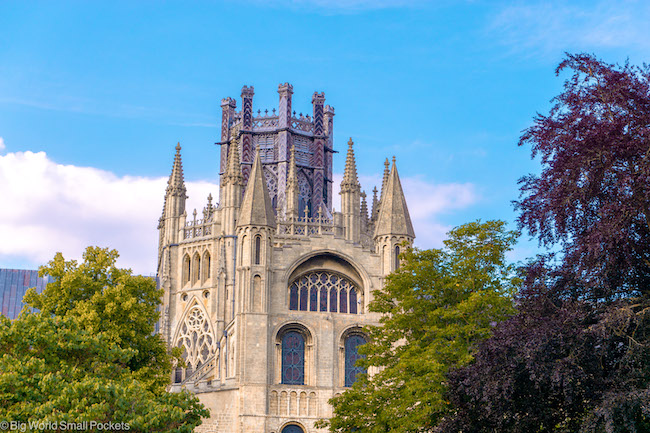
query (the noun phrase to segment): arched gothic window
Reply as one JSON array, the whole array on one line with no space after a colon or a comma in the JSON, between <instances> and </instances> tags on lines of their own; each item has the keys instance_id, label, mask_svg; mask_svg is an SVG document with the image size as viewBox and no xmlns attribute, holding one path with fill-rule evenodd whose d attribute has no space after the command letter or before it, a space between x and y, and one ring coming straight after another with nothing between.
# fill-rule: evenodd
<instances>
[{"instance_id":1,"label":"arched gothic window","mask_svg":"<svg viewBox=\"0 0 650 433\"><path fill-rule=\"evenodd\" d=\"M293 424L291 424L286 426L282 429L281 433L304 433L304 431L300 426Z\"/></svg>"},{"instance_id":2,"label":"arched gothic window","mask_svg":"<svg viewBox=\"0 0 650 433\"><path fill-rule=\"evenodd\" d=\"M365 356L358 354L358 346L365 344L366 340L362 335L356 334L352 334L345 339L344 348L345 352L344 371L344 386L349 387L353 385L356 380L358 374L362 373L366 373L366 370L362 367L356 365L357 360Z\"/></svg>"},{"instance_id":3,"label":"arched gothic window","mask_svg":"<svg viewBox=\"0 0 650 433\"><path fill-rule=\"evenodd\" d=\"M208 279L210 278L210 266L211 258L209 252L206 251L203 255L203 259L202 261L203 265L202 270L202 281L204 282Z\"/></svg>"},{"instance_id":4,"label":"arched gothic window","mask_svg":"<svg viewBox=\"0 0 650 433\"><path fill-rule=\"evenodd\" d=\"M303 336L300 332L292 330L284 334L282 338L282 378L281 382L284 384L303 385L305 381L305 340Z\"/></svg>"},{"instance_id":5,"label":"arched gothic window","mask_svg":"<svg viewBox=\"0 0 650 433\"><path fill-rule=\"evenodd\" d=\"M192 262L192 284L195 284L198 280L199 282L200 271L201 261L198 251L196 254L195 252Z\"/></svg>"},{"instance_id":6,"label":"arched gothic window","mask_svg":"<svg viewBox=\"0 0 650 433\"><path fill-rule=\"evenodd\" d=\"M254 264L259 265L261 262L261 237L262 236L259 235L255 236L254 247Z\"/></svg>"},{"instance_id":7,"label":"arched gothic window","mask_svg":"<svg viewBox=\"0 0 650 433\"><path fill-rule=\"evenodd\" d=\"M394 268L394 270L397 270L399 268L400 262L399 256L400 252L400 248L399 246L395 246Z\"/></svg>"},{"instance_id":8,"label":"arched gothic window","mask_svg":"<svg viewBox=\"0 0 650 433\"><path fill-rule=\"evenodd\" d=\"M186 254L183 259L182 275L182 279L183 285L187 284L188 283L190 279L190 275L191 263L189 255Z\"/></svg>"},{"instance_id":9,"label":"arched gothic window","mask_svg":"<svg viewBox=\"0 0 650 433\"><path fill-rule=\"evenodd\" d=\"M358 287L349 278L327 271L312 271L295 279L289 286L289 309L305 311L324 311L356 314L363 309L358 306L361 300L361 293Z\"/></svg>"},{"instance_id":10,"label":"arched gothic window","mask_svg":"<svg viewBox=\"0 0 650 433\"><path fill-rule=\"evenodd\" d=\"M182 357L186 364L185 379L189 377L193 371L200 367L214 355L214 337L206 314L199 306L195 305L189 310L179 328L176 339L175 346L183 349ZM179 374L178 369L175 373L175 381Z\"/></svg>"}]
</instances>

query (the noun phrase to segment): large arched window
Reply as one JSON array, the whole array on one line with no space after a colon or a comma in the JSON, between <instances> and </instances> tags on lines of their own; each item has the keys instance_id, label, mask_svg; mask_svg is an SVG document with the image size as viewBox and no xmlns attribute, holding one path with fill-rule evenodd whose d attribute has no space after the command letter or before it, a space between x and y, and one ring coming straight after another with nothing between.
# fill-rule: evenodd
<instances>
[{"instance_id":1,"label":"large arched window","mask_svg":"<svg viewBox=\"0 0 650 433\"><path fill-rule=\"evenodd\" d=\"M281 431L281 433L304 433L304 431L300 426L293 424L292 424L285 426Z\"/></svg>"},{"instance_id":2,"label":"large arched window","mask_svg":"<svg viewBox=\"0 0 650 433\"><path fill-rule=\"evenodd\" d=\"M400 252L400 248L399 246L395 246L395 249L394 254L395 252L394 261L394 270L396 270L399 268L400 262L400 257L399 259Z\"/></svg>"},{"instance_id":3,"label":"large arched window","mask_svg":"<svg viewBox=\"0 0 650 433\"><path fill-rule=\"evenodd\" d=\"M312 271L295 279L289 286L289 309L305 311L324 311L357 314L361 309L357 306L361 299L358 287L349 278L330 271Z\"/></svg>"},{"instance_id":4,"label":"large arched window","mask_svg":"<svg viewBox=\"0 0 650 433\"><path fill-rule=\"evenodd\" d=\"M361 334L351 334L345 338L344 347L345 354L344 355L345 360L344 363L344 386L349 387L353 385L356 380L358 374L362 373L366 373L366 370L362 367L356 365L357 361L365 356L358 354L358 346L365 344L366 340Z\"/></svg>"},{"instance_id":5,"label":"large arched window","mask_svg":"<svg viewBox=\"0 0 650 433\"><path fill-rule=\"evenodd\" d=\"M291 330L283 335L282 340L282 364L281 368L282 374L282 378L281 382L284 384L303 385L305 382L305 340L303 336L300 332Z\"/></svg>"}]
</instances>

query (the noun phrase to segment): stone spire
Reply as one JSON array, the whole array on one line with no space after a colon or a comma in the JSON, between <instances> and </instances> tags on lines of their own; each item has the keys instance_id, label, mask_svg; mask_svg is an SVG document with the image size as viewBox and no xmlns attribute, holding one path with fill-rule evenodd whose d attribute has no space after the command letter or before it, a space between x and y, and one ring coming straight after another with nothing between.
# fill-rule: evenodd
<instances>
[{"instance_id":1,"label":"stone spire","mask_svg":"<svg viewBox=\"0 0 650 433\"><path fill-rule=\"evenodd\" d=\"M414 239L415 235L403 191L394 158L393 159L393 164L384 188L382 188L382 198L380 204L380 209L375 231L375 237L387 235L399 235L408 237Z\"/></svg>"},{"instance_id":2,"label":"stone spire","mask_svg":"<svg viewBox=\"0 0 650 433\"><path fill-rule=\"evenodd\" d=\"M369 221L368 220L368 209L366 197L367 197L365 191L362 191L360 195L361 199L360 211L361 215L361 230L365 230Z\"/></svg>"},{"instance_id":3,"label":"stone spire","mask_svg":"<svg viewBox=\"0 0 650 433\"><path fill-rule=\"evenodd\" d=\"M297 218L299 215L298 203L299 193L295 155L295 147L291 146L289 168L287 179L286 196L286 217L291 218Z\"/></svg>"},{"instance_id":4,"label":"stone spire","mask_svg":"<svg viewBox=\"0 0 650 433\"><path fill-rule=\"evenodd\" d=\"M352 139L350 138L348 145L348 149L344 174L340 189L342 219L346 239L356 242L360 241L361 222L360 199L360 185L358 181Z\"/></svg>"},{"instance_id":5,"label":"stone spire","mask_svg":"<svg viewBox=\"0 0 650 433\"><path fill-rule=\"evenodd\" d=\"M163 217L181 216L185 210L186 188L184 184L184 180L181 156L180 152L181 147L179 142L176 147L176 152L171 174L169 178L166 190L165 200L163 212Z\"/></svg>"},{"instance_id":6,"label":"stone spire","mask_svg":"<svg viewBox=\"0 0 650 433\"><path fill-rule=\"evenodd\" d=\"M343 179L341 185L341 192L354 191L360 191L360 186L357 175L356 163L355 158L352 138L350 138L348 142L348 149L346 158L346 162Z\"/></svg>"},{"instance_id":7,"label":"stone spire","mask_svg":"<svg viewBox=\"0 0 650 433\"><path fill-rule=\"evenodd\" d=\"M243 184L243 177L241 171L241 164L239 150L239 144L237 139L233 137L231 141L230 147L230 151L228 157L228 161L225 176L225 182L230 183Z\"/></svg>"},{"instance_id":8,"label":"stone spire","mask_svg":"<svg viewBox=\"0 0 650 433\"><path fill-rule=\"evenodd\" d=\"M275 228L276 224L275 217L270 197L268 192L258 148L254 160L247 187L244 195L238 220L238 227L247 225L264 226Z\"/></svg>"},{"instance_id":9,"label":"stone spire","mask_svg":"<svg viewBox=\"0 0 650 433\"><path fill-rule=\"evenodd\" d=\"M377 219L379 211L379 202L377 194L378 192L376 186L372 189L373 195L371 213L371 218L370 216L371 221L375 221Z\"/></svg>"},{"instance_id":10,"label":"stone spire","mask_svg":"<svg viewBox=\"0 0 650 433\"><path fill-rule=\"evenodd\" d=\"M389 177L389 161L387 157L384 163L384 171L383 175L382 184L379 202L380 200L380 203L384 196L388 179Z\"/></svg>"},{"instance_id":11,"label":"stone spire","mask_svg":"<svg viewBox=\"0 0 650 433\"><path fill-rule=\"evenodd\" d=\"M223 196L220 200L220 205L224 210L222 221L222 227L225 235L234 235L236 228L236 222L242 198L243 178L240 166L239 145L236 138L234 136L231 141L228 157L228 163L223 182Z\"/></svg>"}]
</instances>

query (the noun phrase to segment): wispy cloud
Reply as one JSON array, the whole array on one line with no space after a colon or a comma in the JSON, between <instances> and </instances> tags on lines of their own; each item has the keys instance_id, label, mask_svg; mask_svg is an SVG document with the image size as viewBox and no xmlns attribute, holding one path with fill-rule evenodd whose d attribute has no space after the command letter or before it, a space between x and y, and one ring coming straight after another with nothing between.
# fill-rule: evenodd
<instances>
[{"instance_id":1,"label":"wispy cloud","mask_svg":"<svg viewBox=\"0 0 650 433\"><path fill-rule=\"evenodd\" d=\"M3 137L0 137L0 152L4 151L6 148L6 147Z\"/></svg>"},{"instance_id":2,"label":"wispy cloud","mask_svg":"<svg viewBox=\"0 0 650 433\"><path fill-rule=\"evenodd\" d=\"M128 119L144 119L172 125L188 127L215 127L215 123L210 123L211 118L207 114L180 112L159 107L153 107L114 103L109 101L75 97L64 95L48 94L46 99L35 98L31 99L6 96L0 98L0 103L21 106L43 110L83 114ZM176 119L187 119L181 122Z\"/></svg>"},{"instance_id":3,"label":"wispy cloud","mask_svg":"<svg viewBox=\"0 0 650 433\"><path fill-rule=\"evenodd\" d=\"M18 256L27 266L34 267L48 262L58 250L67 258L79 258L87 245L98 245L117 249L121 253L120 266L131 267L135 272L146 274L155 272L155 259L157 244L157 234L156 225L162 209L166 178L153 178L126 176L118 177L112 173L94 168L59 164L49 159L44 152L18 152L0 156L0 202L8 204L0 207L0 263L10 258L13 264ZM189 182L187 186L189 191L188 214L195 207L202 209L208 193L218 196L218 186L207 182Z\"/></svg>"},{"instance_id":4,"label":"wispy cloud","mask_svg":"<svg viewBox=\"0 0 650 433\"><path fill-rule=\"evenodd\" d=\"M515 53L526 53L530 56L556 56L566 51L590 51L607 48L624 48L638 51L642 55L650 54L650 33L647 26L650 21L650 3L643 1L601 1L579 4L557 0L533 2L505 7L494 16L486 32L497 37Z\"/></svg>"}]
</instances>

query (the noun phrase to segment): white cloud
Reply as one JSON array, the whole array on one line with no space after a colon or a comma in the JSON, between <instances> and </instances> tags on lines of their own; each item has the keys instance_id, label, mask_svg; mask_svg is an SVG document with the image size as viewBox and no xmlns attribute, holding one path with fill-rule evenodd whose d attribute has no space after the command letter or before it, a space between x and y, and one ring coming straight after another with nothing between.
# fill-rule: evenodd
<instances>
[{"instance_id":1,"label":"white cloud","mask_svg":"<svg viewBox=\"0 0 650 433\"><path fill-rule=\"evenodd\" d=\"M86 246L95 245L117 249L121 255L118 265L131 268L137 273L148 274L156 272L156 254L158 239L157 222L162 210L166 177L152 178L128 176L118 177L112 173L94 168L56 164L43 152L28 152L0 154L0 221L0 268L3 261L20 262L25 266L33 268L46 263L60 250L67 259L79 259ZM440 222L440 215L470 206L478 200L473 184L435 184L418 177L403 177L402 182L417 237L417 244L425 248L440 246L445 234L451 227ZM188 196L187 208L190 218L194 207L200 212L205 205L207 196L211 192L216 204L218 197L218 185L210 182L187 182ZM381 187L381 175L359 177L368 194L368 206L372 204L372 186ZM338 191L342 175L336 174L334 181L334 207L340 211L340 198Z\"/></svg>"},{"instance_id":2,"label":"white cloud","mask_svg":"<svg viewBox=\"0 0 650 433\"><path fill-rule=\"evenodd\" d=\"M416 245L423 248L441 247L447 233L453 226L442 223L440 218L448 213L464 209L476 203L479 199L476 187L470 183L458 183L438 184L430 182L420 177L406 177L400 176L402 185L416 236ZM379 174L372 176L359 176L360 182L368 197L368 206L370 211L372 201L372 189L375 185L380 191L382 178ZM335 173L333 181L333 207L340 212L340 202L339 187L343 175Z\"/></svg>"},{"instance_id":3,"label":"white cloud","mask_svg":"<svg viewBox=\"0 0 650 433\"><path fill-rule=\"evenodd\" d=\"M565 51L589 51L605 48L616 48L633 49L647 55L650 51L650 33L646 30L650 19L650 3L635 1L601 1L586 5L557 1L547 1L508 6L503 9L495 16L487 30L492 35L496 34L507 45L517 52L528 52L530 56L547 55L557 56Z\"/></svg>"},{"instance_id":4,"label":"white cloud","mask_svg":"<svg viewBox=\"0 0 650 433\"><path fill-rule=\"evenodd\" d=\"M0 219L0 267L3 259L21 257L26 266L35 267L50 260L57 251L61 251L65 257L79 259L86 246L93 245L115 248L121 253L120 266L130 267L137 273L149 274L155 272L155 259L158 239L156 225L162 210L166 178L151 178L127 176L119 177L109 172L93 168L58 164L49 159L45 153L19 152L0 156ZM195 206L201 210L210 191L217 198L219 186L206 182L190 182L186 185L191 198L188 202L188 212Z\"/></svg>"},{"instance_id":5,"label":"white cloud","mask_svg":"<svg viewBox=\"0 0 650 433\"><path fill-rule=\"evenodd\" d=\"M6 147L3 137L0 137L0 152L5 150L6 148Z\"/></svg>"}]
</instances>

